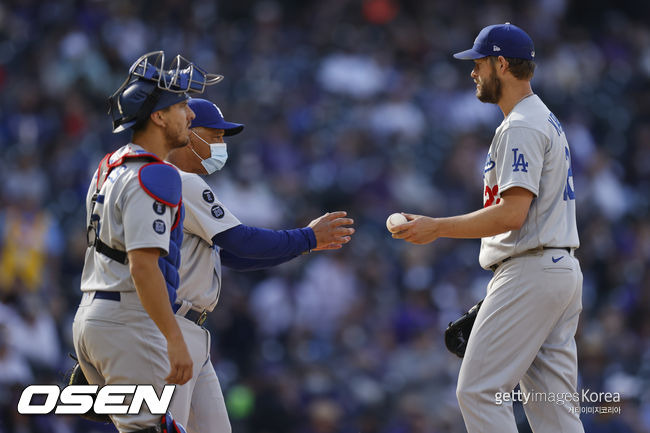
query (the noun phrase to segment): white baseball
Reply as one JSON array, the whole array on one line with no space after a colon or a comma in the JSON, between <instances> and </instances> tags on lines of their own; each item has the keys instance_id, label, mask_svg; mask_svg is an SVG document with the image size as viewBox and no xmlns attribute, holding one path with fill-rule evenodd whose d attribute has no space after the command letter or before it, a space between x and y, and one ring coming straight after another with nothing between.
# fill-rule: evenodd
<instances>
[{"instance_id":1,"label":"white baseball","mask_svg":"<svg viewBox=\"0 0 650 433\"><path fill-rule=\"evenodd\" d=\"M393 213L387 218L386 223L387 230L394 234L395 230L395 227L399 226L408 222L407 218L403 215L399 213Z\"/></svg>"}]
</instances>

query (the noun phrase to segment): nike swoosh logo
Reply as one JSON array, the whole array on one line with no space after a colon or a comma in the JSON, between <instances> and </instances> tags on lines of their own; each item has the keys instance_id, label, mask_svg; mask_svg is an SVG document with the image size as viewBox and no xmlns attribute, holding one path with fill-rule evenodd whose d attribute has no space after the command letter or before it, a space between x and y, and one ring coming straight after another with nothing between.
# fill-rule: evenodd
<instances>
[{"instance_id":1,"label":"nike swoosh logo","mask_svg":"<svg viewBox=\"0 0 650 433\"><path fill-rule=\"evenodd\" d=\"M563 258L564 258L564 256L560 256L560 257L556 259L557 258L553 257L552 258L553 263L556 263Z\"/></svg>"}]
</instances>

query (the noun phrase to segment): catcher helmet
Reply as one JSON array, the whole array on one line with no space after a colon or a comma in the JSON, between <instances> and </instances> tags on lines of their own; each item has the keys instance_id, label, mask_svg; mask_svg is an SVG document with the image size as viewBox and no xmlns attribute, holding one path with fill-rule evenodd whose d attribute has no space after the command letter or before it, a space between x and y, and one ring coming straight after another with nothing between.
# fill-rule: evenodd
<instances>
[{"instance_id":1,"label":"catcher helmet","mask_svg":"<svg viewBox=\"0 0 650 433\"><path fill-rule=\"evenodd\" d=\"M203 93L206 86L216 84L223 79L223 75L209 74L179 55L174 58L169 68L164 70L165 56L163 51L155 51L143 55L133 63L129 70L129 75L123 83L109 99L109 112L113 121L113 132L118 133L145 121L151 113L188 99L187 92Z\"/></svg>"}]
</instances>

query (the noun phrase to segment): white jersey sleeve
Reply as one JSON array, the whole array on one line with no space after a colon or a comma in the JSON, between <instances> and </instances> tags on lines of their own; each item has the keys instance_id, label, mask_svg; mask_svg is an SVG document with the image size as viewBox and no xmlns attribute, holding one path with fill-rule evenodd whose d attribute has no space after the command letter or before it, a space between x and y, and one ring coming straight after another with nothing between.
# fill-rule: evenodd
<instances>
[{"instance_id":1,"label":"white jersey sleeve","mask_svg":"<svg viewBox=\"0 0 650 433\"><path fill-rule=\"evenodd\" d=\"M175 210L157 201L143 190L137 178L132 178L125 187L120 201L124 235L124 248L127 252L142 248L158 248L166 254L168 251L171 231L175 218Z\"/></svg>"},{"instance_id":2,"label":"white jersey sleeve","mask_svg":"<svg viewBox=\"0 0 650 433\"><path fill-rule=\"evenodd\" d=\"M213 245L212 238L217 234L241 224L239 220L219 201L211 189L201 177L195 174L180 171L183 188L183 200L185 207L184 234L181 250L180 287L177 293L178 299L191 303L193 308L200 310L206 309L210 312L217 305L221 286L221 266L219 249Z\"/></svg>"},{"instance_id":3,"label":"white jersey sleeve","mask_svg":"<svg viewBox=\"0 0 650 433\"><path fill-rule=\"evenodd\" d=\"M514 127L508 129L501 134L498 141L495 145L496 175L500 194L512 187L522 187L530 191L536 196L538 195L541 174L544 162L544 156L546 149L546 137L540 132L524 127Z\"/></svg>"},{"instance_id":4,"label":"white jersey sleeve","mask_svg":"<svg viewBox=\"0 0 650 433\"><path fill-rule=\"evenodd\" d=\"M241 223L217 198L211 189L203 179L198 175L191 173L180 171L183 185L183 200L186 212L184 224L184 231L200 237L211 245L213 237L217 234L241 224Z\"/></svg>"}]
</instances>

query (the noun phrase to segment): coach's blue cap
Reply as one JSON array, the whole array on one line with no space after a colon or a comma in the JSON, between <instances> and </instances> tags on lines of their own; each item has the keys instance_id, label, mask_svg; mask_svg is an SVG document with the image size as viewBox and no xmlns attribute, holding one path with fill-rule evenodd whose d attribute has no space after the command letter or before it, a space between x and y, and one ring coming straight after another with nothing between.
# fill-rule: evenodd
<instances>
[{"instance_id":1,"label":"coach's blue cap","mask_svg":"<svg viewBox=\"0 0 650 433\"><path fill-rule=\"evenodd\" d=\"M198 98L190 98L188 105L196 115L191 124L191 128L198 127L204 127L224 130L224 136L231 136L237 134L243 130L244 125L225 121L220 109L213 103L207 100Z\"/></svg>"},{"instance_id":2,"label":"coach's blue cap","mask_svg":"<svg viewBox=\"0 0 650 433\"><path fill-rule=\"evenodd\" d=\"M504 24L490 25L482 29L475 40L472 48L455 54L454 57L458 59L471 60L477 59L489 56L503 56L507 58L517 58L529 60L534 60L535 54L533 42L529 35L520 28L509 23Z\"/></svg>"}]
</instances>

